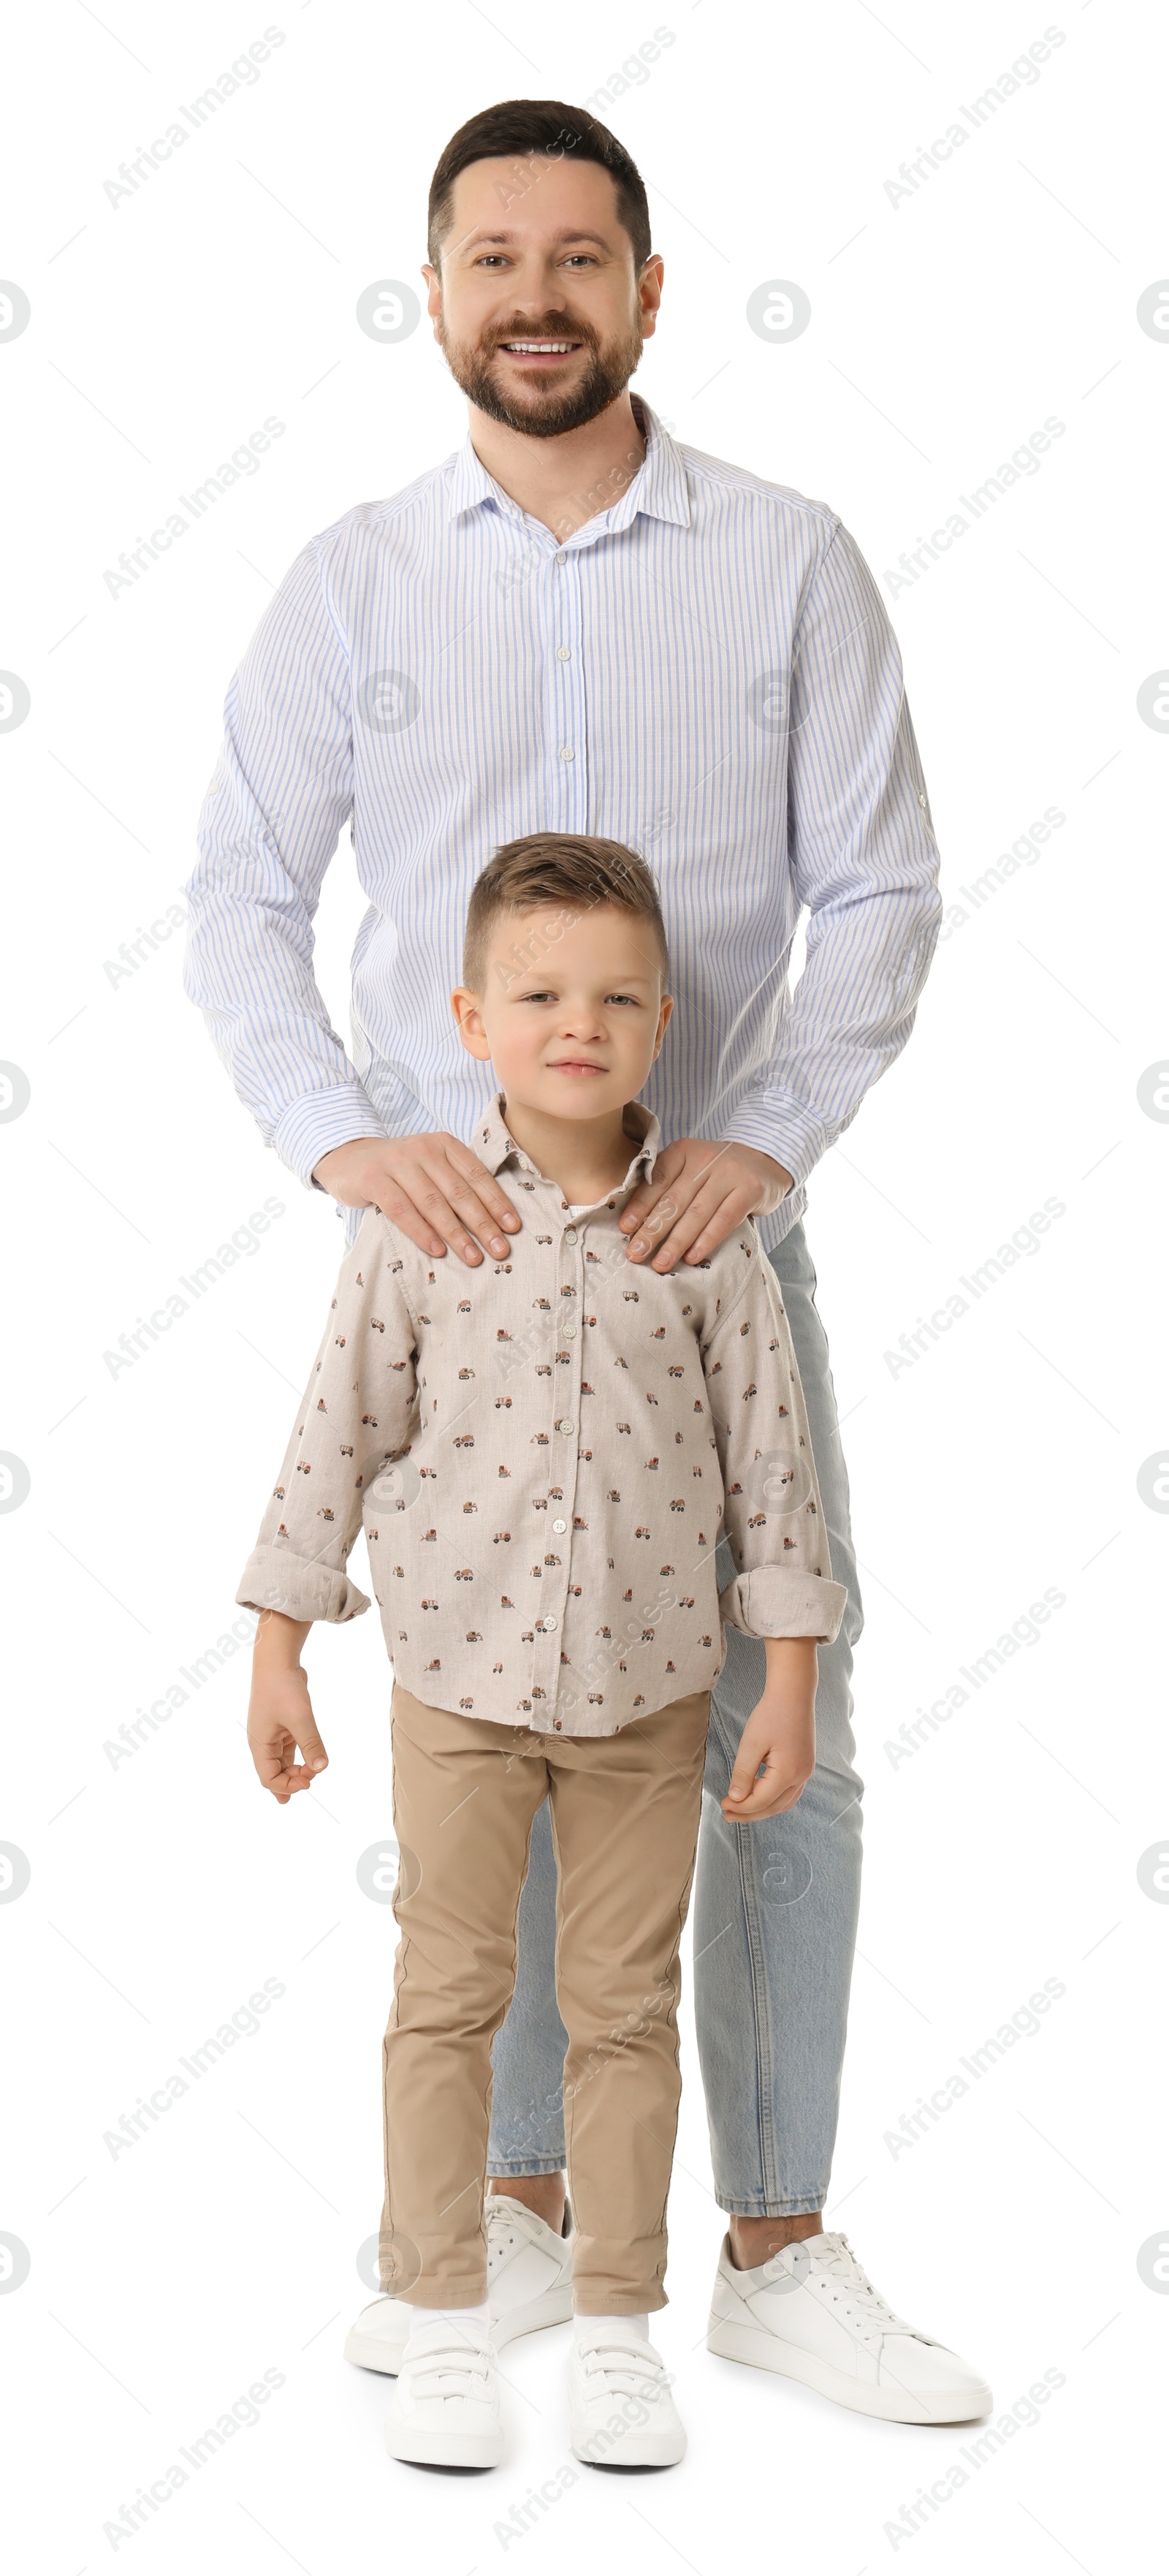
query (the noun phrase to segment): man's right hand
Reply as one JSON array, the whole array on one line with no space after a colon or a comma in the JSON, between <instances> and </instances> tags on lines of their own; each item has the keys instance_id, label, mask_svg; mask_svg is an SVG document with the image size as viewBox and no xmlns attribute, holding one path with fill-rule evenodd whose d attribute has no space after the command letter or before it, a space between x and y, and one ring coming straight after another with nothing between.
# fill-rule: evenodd
<instances>
[{"instance_id":1,"label":"man's right hand","mask_svg":"<svg viewBox=\"0 0 1169 2576\"><path fill-rule=\"evenodd\" d=\"M313 1178L341 1204L351 1206L375 1205L427 1255L440 1256L451 1246L470 1267L484 1258L476 1235L496 1258L509 1249L501 1228L514 1233L522 1223L519 1213L474 1151L448 1131L436 1131L399 1138L359 1138L331 1150L315 1165Z\"/></svg>"}]
</instances>

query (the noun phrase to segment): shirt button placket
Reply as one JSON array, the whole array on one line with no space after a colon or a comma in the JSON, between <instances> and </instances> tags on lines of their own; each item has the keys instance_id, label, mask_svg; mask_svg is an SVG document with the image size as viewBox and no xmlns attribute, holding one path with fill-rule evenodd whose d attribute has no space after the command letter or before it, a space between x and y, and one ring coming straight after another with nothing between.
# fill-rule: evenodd
<instances>
[{"instance_id":1,"label":"shirt button placket","mask_svg":"<svg viewBox=\"0 0 1169 2576\"><path fill-rule=\"evenodd\" d=\"M583 663L581 645L581 550L557 550L549 567L549 623L546 639L553 805L559 818L556 828L566 832L585 832L588 813L588 776Z\"/></svg>"},{"instance_id":2,"label":"shirt button placket","mask_svg":"<svg viewBox=\"0 0 1169 2576\"><path fill-rule=\"evenodd\" d=\"M553 1361L554 1419L552 1434L553 1449L563 1454L551 1481L563 1487L564 1500L555 1516L566 1521L566 1535L557 1551L561 1556L560 1569L547 1569L554 1577L554 1609L548 1613L558 1622L550 1634L545 1629L546 1669L540 1676L554 1709L559 1685L561 1644L573 1565L573 1525L581 1432L581 1382L583 1371L583 1247L581 1229L570 1225L563 1230L557 1269L557 1311ZM571 1336L563 1333L562 1322L571 1320L577 1328ZM572 1299L561 1296L561 1286L570 1286L577 1292ZM567 1370L559 1357L561 1349L568 1353Z\"/></svg>"}]
</instances>

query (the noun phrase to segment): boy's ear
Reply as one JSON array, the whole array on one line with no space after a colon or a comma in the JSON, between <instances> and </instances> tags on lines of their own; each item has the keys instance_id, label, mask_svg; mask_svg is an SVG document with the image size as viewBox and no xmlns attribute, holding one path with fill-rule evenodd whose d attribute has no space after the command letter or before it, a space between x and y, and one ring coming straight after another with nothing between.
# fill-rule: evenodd
<instances>
[{"instance_id":1,"label":"boy's ear","mask_svg":"<svg viewBox=\"0 0 1169 2576\"><path fill-rule=\"evenodd\" d=\"M480 997L467 986L457 986L451 993L451 1007L458 1024L460 1035L465 1049L479 1059L486 1061L490 1059L490 1046L483 1027Z\"/></svg>"}]
</instances>

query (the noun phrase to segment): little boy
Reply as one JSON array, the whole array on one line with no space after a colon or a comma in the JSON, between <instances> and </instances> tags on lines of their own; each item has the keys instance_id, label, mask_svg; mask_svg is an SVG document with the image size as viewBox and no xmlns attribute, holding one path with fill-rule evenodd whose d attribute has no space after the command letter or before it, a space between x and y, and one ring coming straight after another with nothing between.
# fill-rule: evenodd
<instances>
[{"instance_id":1,"label":"little boy","mask_svg":"<svg viewBox=\"0 0 1169 2576\"><path fill-rule=\"evenodd\" d=\"M665 2304L666 2210L677 2116L679 1955L694 1862L711 1689L723 1664L723 1621L767 1639L767 1685L745 1731L724 1812L748 1820L793 1805L813 1768L816 1641L835 1638L847 1596L832 1574L801 1387L777 1281L748 1220L705 1259L667 1274L629 1262L617 1219L660 1145L659 1123L638 1101L673 1011L665 934L653 877L635 853L608 841L541 834L499 850L472 889L454 1011L464 1048L493 1068L499 1087L469 1141L523 1212L506 1256L472 1268L428 1256L373 1206L346 1261L281 1473L235 1598L259 1611L249 1736L260 1778L283 1803L324 1765L299 1654L311 1621L346 1621L370 1607L346 1567L362 1525L394 1676L391 1706L399 1943L384 2057L385 2200L380 2240L383 2291L409 2318L385 2439L395 2457L450 2467L493 2466L504 2448L488 2303L484 2201L493 2040L510 2003L530 1828L548 1797L558 1862L557 1995L570 2042L565 2067L575 2320L570 2376L573 2451L595 2461L621 2426L620 2464L668 2466L686 2445L648 2315ZM719 1596L714 1562L723 1519L739 1572Z\"/></svg>"}]
</instances>

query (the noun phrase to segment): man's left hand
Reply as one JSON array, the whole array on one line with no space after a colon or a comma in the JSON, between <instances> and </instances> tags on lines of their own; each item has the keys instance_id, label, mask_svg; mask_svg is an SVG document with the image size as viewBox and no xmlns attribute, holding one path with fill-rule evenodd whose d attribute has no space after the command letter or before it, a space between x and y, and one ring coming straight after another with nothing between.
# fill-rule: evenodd
<instances>
[{"instance_id":1,"label":"man's left hand","mask_svg":"<svg viewBox=\"0 0 1169 2576\"><path fill-rule=\"evenodd\" d=\"M652 1179L640 1185L633 1193L618 1223L630 1237L629 1259L647 1262L658 1272L669 1271L678 1261L701 1262L749 1215L771 1213L794 1185L792 1175L775 1159L745 1144L690 1137L676 1140L656 1156Z\"/></svg>"}]
</instances>

